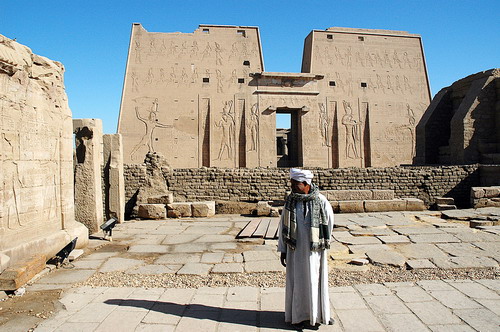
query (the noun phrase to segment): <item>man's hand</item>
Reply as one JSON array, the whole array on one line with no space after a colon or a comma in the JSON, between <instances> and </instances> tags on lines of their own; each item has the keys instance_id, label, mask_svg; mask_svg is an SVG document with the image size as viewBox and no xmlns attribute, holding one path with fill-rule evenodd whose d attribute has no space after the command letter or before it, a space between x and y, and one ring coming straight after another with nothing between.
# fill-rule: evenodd
<instances>
[{"instance_id":1,"label":"man's hand","mask_svg":"<svg viewBox=\"0 0 500 332\"><path fill-rule=\"evenodd\" d=\"M284 266L282 267L286 267L286 253L281 253L280 258L281 264Z\"/></svg>"}]
</instances>

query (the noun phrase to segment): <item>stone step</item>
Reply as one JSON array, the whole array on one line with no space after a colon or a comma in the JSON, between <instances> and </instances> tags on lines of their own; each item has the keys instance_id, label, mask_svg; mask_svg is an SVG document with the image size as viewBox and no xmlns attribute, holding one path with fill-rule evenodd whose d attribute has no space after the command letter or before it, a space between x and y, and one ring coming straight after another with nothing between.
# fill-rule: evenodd
<instances>
[{"instance_id":1,"label":"stone step","mask_svg":"<svg viewBox=\"0 0 500 332\"><path fill-rule=\"evenodd\" d=\"M438 204L451 205L455 205L454 198L450 197L436 197L435 199L435 203Z\"/></svg>"},{"instance_id":2,"label":"stone step","mask_svg":"<svg viewBox=\"0 0 500 332\"><path fill-rule=\"evenodd\" d=\"M452 210L457 209L456 205L448 204L437 204L436 207L438 211Z\"/></svg>"},{"instance_id":3,"label":"stone step","mask_svg":"<svg viewBox=\"0 0 500 332\"><path fill-rule=\"evenodd\" d=\"M39 273L45 268L47 259L46 259L45 255L35 255L28 259L17 263L9 267L0 274L0 290L16 290L24 285Z\"/></svg>"}]
</instances>

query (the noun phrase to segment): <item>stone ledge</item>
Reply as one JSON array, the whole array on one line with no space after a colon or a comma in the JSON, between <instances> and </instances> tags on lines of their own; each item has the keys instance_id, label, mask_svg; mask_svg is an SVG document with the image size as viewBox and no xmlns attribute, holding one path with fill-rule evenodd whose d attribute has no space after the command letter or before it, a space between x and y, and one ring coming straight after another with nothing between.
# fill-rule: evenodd
<instances>
[{"instance_id":1,"label":"stone ledge","mask_svg":"<svg viewBox=\"0 0 500 332\"><path fill-rule=\"evenodd\" d=\"M12 265L0 274L0 290L15 290L21 287L44 269L47 259L45 255L36 255Z\"/></svg>"}]
</instances>

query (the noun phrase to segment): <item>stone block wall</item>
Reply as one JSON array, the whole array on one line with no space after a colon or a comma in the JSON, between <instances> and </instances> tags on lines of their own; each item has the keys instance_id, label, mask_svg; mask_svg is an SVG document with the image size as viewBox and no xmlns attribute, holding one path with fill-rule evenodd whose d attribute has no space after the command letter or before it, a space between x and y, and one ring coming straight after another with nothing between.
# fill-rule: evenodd
<instances>
[{"instance_id":1,"label":"stone block wall","mask_svg":"<svg viewBox=\"0 0 500 332\"><path fill-rule=\"evenodd\" d=\"M377 189L394 190L397 198L412 197L421 199L429 206L436 197L446 196L453 197L459 206L468 206L469 202L470 188L480 184L478 165L466 165L464 166L418 167L359 168L331 169L313 168L315 179L321 190L346 190ZM283 200L288 190L289 172L288 168L258 168L252 169L240 168L236 169L222 168L191 168L167 170L163 173L169 190L173 193L175 201L196 201L215 200L240 201ZM146 181L147 175L145 164L126 164L124 169L126 193L127 211L131 211L137 191Z\"/></svg>"}]
</instances>

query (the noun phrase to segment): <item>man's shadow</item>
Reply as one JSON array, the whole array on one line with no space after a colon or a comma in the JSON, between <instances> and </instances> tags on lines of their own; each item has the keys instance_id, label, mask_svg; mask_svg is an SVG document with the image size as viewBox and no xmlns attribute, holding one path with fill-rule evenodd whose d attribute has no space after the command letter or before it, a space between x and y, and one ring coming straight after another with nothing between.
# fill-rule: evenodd
<instances>
[{"instance_id":1,"label":"man's shadow","mask_svg":"<svg viewBox=\"0 0 500 332\"><path fill-rule=\"evenodd\" d=\"M274 329L289 330L297 330L284 322L284 313L275 311L265 311L244 309L224 308L199 304L186 304L186 305L170 302L144 300L130 299L107 299L104 303L111 305L125 306L143 308L161 313L175 315L181 317L187 317L201 319L208 319L219 322L243 325Z\"/></svg>"}]
</instances>

